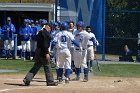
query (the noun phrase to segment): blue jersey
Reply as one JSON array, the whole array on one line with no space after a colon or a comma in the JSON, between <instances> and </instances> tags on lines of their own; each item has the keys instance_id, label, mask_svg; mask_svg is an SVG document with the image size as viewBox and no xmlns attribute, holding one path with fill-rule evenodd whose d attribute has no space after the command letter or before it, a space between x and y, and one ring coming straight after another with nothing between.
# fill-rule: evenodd
<instances>
[{"instance_id":1,"label":"blue jersey","mask_svg":"<svg viewBox=\"0 0 140 93\"><path fill-rule=\"evenodd\" d=\"M38 33L42 28L42 27L38 25L35 25L35 28L36 26Z\"/></svg>"},{"instance_id":2,"label":"blue jersey","mask_svg":"<svg viewBox=\"0 0 140 93\"><path fill-rule=\"evenodd\" d=\"M32 37L31 35L32 40L36 40L35 41L37 40L37 36L38 32L36 27L34 26L35 27L31 27L31 33Z\"/></svg>"},{"instance_id":3,"label":"blue jersey","mask_svg":"<svg viewBox=\"0 0 140 93\"><path fill-rule=\"evenodd\" d=\"M3 26L2 31L2 32L4 35L4 40L9 40L10 39L14 40L14 34L16 31L15 26L11 23L12 24L7 24Z\"/></svg>"},{"instance_id":4,"label":"blue jersey","mask_svg":"<svg viewBox=\"0 0 140 93\"><path fill-rule=\"evenodd\" d=\"M53 40L57 33L61 31L57 30L54 30L52 31L51 32L51 40Z\"/></svg>"},{"instance_id":5,"label":"blue jersey","mask_svg":"<svg viewBox=\"0 0 140 93\"><path fill-rule=\"evenodd\" d=\"M24 25L20 27L19 32L19 33L21 36L22 41L28 41L30 38L31 31L31 27L30 26L26 26Z\"/></svg>"}]
</instances>

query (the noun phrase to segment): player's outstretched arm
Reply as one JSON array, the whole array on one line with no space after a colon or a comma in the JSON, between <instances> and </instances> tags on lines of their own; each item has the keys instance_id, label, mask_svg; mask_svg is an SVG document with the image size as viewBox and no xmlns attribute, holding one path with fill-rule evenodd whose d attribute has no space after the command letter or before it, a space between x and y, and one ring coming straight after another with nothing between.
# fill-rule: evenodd
<instances>
[{"instance_id":1,"label":"player's outstretched arm","mask_svg":"<svg viewBox=\"0 0 140 93\"><path fill-rule=\"evenodd\" d=\"M75 39L73 40L72 41L72 42L75 46L80 47L79 41L78 43Z\"/></svg>"}]
</instances>

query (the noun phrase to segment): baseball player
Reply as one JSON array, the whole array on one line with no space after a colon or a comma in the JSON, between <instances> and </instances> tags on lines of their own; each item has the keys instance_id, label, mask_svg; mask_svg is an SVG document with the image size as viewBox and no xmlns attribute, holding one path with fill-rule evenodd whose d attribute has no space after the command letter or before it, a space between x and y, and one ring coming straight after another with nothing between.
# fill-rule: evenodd
<instances>
[{"instance_id":1,"label":"baseball player","mask_svg":"<svg viewBox=\"0 0 140 93\"><path fill-rule=\"evenodd\" d=\"M73 35L69 32L67 31L69 27L68 24L69 23L64 22L63 24L62 22L61 29L62 31L56 34L56 38L55 36L54 41L56 44L57 50L56 57L57 65L59 68L58 73L59 71L59 82L62 82L63 80L63 69L65 69L65 74L66 78L65 83L69 83L70 74L71 68L71 54L69 49L71 44L71 42L79 48L80 46L80 44L75 40Z\"/></svg>"},{"instance_id":2,"label":"baseball player","mask_svg":"<svg viewBox=\"0 0 140 93\"><path fill-rule=\"evenodd\" d=\"M50 22L52 27L51 36L51 44L53 42L54 38L58 32L60 32L59 26L57 22L54 22L52 19ZM53 52L51 56L51 58L56 64L56 46L53 50ZM58 69L59 69L56 65L56 70L57 78L58 80Z\"/></svg>"},{"instance_id":3,"label":"baseball player","mask_svg":"<svg viewBox=\"0 0 140 93\"><path fill-rule=\"evenodd\" d=\"M35 28L36 27L38 32L42 29L41 24L41 20L37 21L36 22Z\"/></svg>"},{"instance_id":4,"label":"baseball player","mask_svg":"<svg viewBox=\"0 0 140 93\"><path fill-rule=\"evenodd\" d=\"M93 42L89 40L88 39L87 48L87 65L88 67L90 72L92 72L93 68L92 69L93 65L94 57L94 50L95 52L94 48L95 49L98 44L99 46L98 40L97 42L95 35L91 32L91 28L92 27L88 26L87 25L86 30L89 34L92 39L93 37L95 41Z\"/></svg>"},{"instance_id":5,"label":"baseball player","mask_svg":"<svg viewBox=\"0 0 140 93\"><path fill-rule=\"evenodd\" d=\"M56 34L60 31L59 26L57 22L56 21L53 25L52 23L52 27L51 36L52 40L53 40Z\"/></svg>"},{"instance_id":6,"label":"baseball player","mask_svg":"<svg viewBox=\"0 0 140 93\"><path fill-rule=\"evenodd\" d=\"M14 57L14 34L16 31L15 27L11 22L11 18L9 17L7 17L7 24L4 25L2 29L2 31L4 35L4 48L6 51L6 56L7 60L10 56ZM12 51L12 55L11 53Z\"/></svg>"},{"instance_id":7,"label":"baseball player","mask_svg":"<svg viewBox=\"0 0 140 93\"><path fill-rule=\"evenodd\" d=\"M37 46L37 35L38 33L37 28L36 28L33 20L31 20L31 42L30 40L31 44L31 55L30 60L32 60L34 58L35 54L35 50Z\"/></svg>"},{"instance_id":8,"label":"baseball player","mask_svg":"<svg viewBox=\"0 0 140 93\"><path fill-rule=\"evenodd\" d=\"M80 67L82 67L84 70L84 80L82 81L87 82L88 80L88 74L87 59L87 44L88 40L94 41L94 38L91 38L89 34L89 33L84 30L84 23L81 21L80 20L77 24L77 31L74 32L75 38L80 44L81 47L80 48L76 47L75 46L74 59L74 63L76 68L76 72L74 73L76 73L76 77L75 80L80 80L80 71L81 71Z\"/></svg>"},{"instance_id":9,"label":"baseball player","mask_svg":"<svg viewBox=\"0 0 140 93\"><path fill-rule=\"evenodd\" d=\"M26 59L26 56L29 56L30 57L31 48L30 43L31 29L31 28L32 27L28 26L28 22L27 19L24 19L24 24L20 27L19 32L20 37L21 35L22 42L21 40L22 48L22 58L25 62Z\"/></svg>"},{"instance_id":10,"label":"baseball player","mask_svg":"<svg viewBox=\"0 0 140 93\"><path fill-rule=\"evenodd\" d=\"M72 44L70 48L71 56L71 65L72 73L75 69L74 62L74 45ZM72 33L73 34L76 30L74 27L74 22L72 21L69 22L69 27L68 31Z\"/></svg>"}]
</instances>

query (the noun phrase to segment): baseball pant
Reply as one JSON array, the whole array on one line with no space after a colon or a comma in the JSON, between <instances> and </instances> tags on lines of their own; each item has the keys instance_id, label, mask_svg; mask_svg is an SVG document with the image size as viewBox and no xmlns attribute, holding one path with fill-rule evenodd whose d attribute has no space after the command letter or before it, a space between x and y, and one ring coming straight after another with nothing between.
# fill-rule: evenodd
<instances>
[{"instance_id":1,"label":"baseball pant","mask_svg":"<svg viewBox=\"0 0 140 93\"><path fill-rule=\"evenodd\" d=\"M71 55L69 49L61 49L63 50L58 50L57 53L57 59L58 65L56 65L60 68L71 69Z\"/></svg>"},{"instance_id":2,"label":"baseball pant","mask_svg":"<svg viewBox=\"0 0 140 93\"><path fill-rule=\"evenodd\" d=\"M35 51L37 47L37 41L33 40L31 40L31 51L34 52L35 52Z\"/></svg>"},{"instance_id":3,"label":"baseball pant","mask_svg":"<svg viewBox=\"0 0 140 93\"><path fill-rule=\"evenodd\" d=\"M77 50L75 50L74 55L74 63L76 68L80 68L82 65L82 68L87 68L87 50L81 50L83 51Z\"/></svg>"},{"instance_id":4,"label":"baseball pant","mask_svg":"<svg viewBox=\"0 0 140 93\"><path fill-rule=\"evenodd\" d=\"M4 49L7 50L14 50L14 40L5 40L4 43Z\"/></svg>"},{"instance_id":5,"label":"baseball pant","mask_svg":"<svg viewBox=\"0 0 140 93\"><path fill-rule=\"evenodd\" d=\"M31 50L30 41L21 41L22 47L22 52L27 52L25 51L30 52Z\"/></svg>"},{"instance_id":6,"label":"baseball pant","mask_svg":"<svg viewBox=\"0 0 140 93\"><path fill-rule=\"evenodd\" d=\"M94 57L94 51L93 46L89 46L88 48L87 46L87 65L89 69L92 69Z\"/></svg>"},{"instance_id":7,"label":"baseball pant","mask_svg":"<svg viewBox=\"0 0 140 93\"><path fill-rule=\"evenodd\" d=\"M63 77L63 68L65 68L65 75L67 80L70 76L71 62L71 55L69 49L60 49L62 50L58 50L57 53L57 61L58 63L57 64L59 69L58 70L58 75L59 79L62 79Z\"/></svg>"}]
</instances>

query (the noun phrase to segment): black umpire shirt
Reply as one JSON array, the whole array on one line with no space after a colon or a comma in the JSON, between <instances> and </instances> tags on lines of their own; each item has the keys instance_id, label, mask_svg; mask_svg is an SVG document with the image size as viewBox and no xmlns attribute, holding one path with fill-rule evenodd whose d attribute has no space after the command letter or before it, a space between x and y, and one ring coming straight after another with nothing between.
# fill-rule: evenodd
<instances>
[{"instance_id":1,"label":"black umpire shirt","mask_svg":"<svg viewBox=\"0 0 140 93\"><path fill-rule=\"evenodd\" d=\"M45 29L41 30L43 31L39 31L37 38L37 48L40 49L41 49L40 55L41 57L45 57L46 54L49 54L49 50L48 50L50 45L51 39L50 33Z\"/></svg>"}]
</instances>

